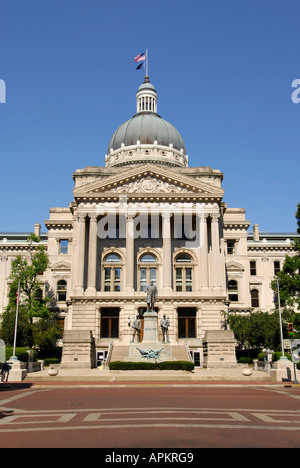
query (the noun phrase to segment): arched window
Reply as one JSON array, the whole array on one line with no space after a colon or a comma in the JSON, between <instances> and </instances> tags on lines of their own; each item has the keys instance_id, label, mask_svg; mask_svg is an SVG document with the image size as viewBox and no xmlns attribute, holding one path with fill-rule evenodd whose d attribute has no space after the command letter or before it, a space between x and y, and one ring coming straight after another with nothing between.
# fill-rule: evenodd
<instances>
[{"instance_id":1,"label":"arched window","mask_svg":"<svg viewBox=\"0 0 300 468\"><path fill-rule=\"evenodd\" d=\"M238 302L238 284L236 280L230 280L228 283L228 297L231 302Z\"/></svg>"},{"instance_id":2,"label":"arched window","mask_svg":"<svg viewBox=\"0 0 300 468\"><path fill-rule=\"evenodd\" d=\"M67 293L67 282L64 280L59 280L57 283L57 302L59 302L66 301Z\"/></svg>"},{"instance_id":3,"label":"arched window","mask_svg":"<svg viewBox=\"0 0 300 468\"><path fill-rule=\"evenodd\" d=\"M110 253L104 257L103 268L103 290L109 292L115 292L121 290L121 270L122 272L121 258L118 254Z\"/></svg>"},{"instance_id":4,"label":"arched window","mask_svg":"<svg viewBox=\"0 0 300 468\"><path fill-rule=\"evenodd\" d=\"M180 253L182 254L177 255L175 259L175 290L179 292L183 291L187 292L191 292L193 288L192 287L192 273L193 269L191 256L185 253Z\"/></svg>"},{"instance_id":5,"label":"arched window","mask_svg":"<svg viewBox=\"0 0 300 468\"><path fill-rule=\"evenodd\" d=\"M250 295L251 293L251 307L258 308L259 306L259 291L255 289L252 289Z\"/></svg>"},{"instance_id":6,"label":"arched window","mask_svg":"<svg viewBox=\"0 0 300 468\"><path fill-rule=\"evenodd\" d=\"M145 291L148 284L152 282L156 285L157 275L157 258L152 254L148 253L141 256L138 263L139 275L139 291Z\"/></svg>"}]
</instances>

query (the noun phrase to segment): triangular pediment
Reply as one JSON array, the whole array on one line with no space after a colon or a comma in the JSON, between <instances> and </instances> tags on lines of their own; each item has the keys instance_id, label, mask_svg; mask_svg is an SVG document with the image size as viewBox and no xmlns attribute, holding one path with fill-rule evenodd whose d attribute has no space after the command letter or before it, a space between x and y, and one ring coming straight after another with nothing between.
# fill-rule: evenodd
<instances>
[{"instance_id":1,"label":"triangular pediment","mask_svg":"<svg viewBox=\"0 0 300 468\"><path fill-rule=\"evenodd\" d=\"M226 267L227 271L234 272L241 272L245 269L243 265L235 261L231 261L233 260L226 262Z\"/></svg>"},{"instance_id":2,"label":"triangular pediment","mask_svg":"<svg viewBox=\"0 0 300 468\"><path fill-rule=\"evenodd\" d=\"M60 261L51 265L51 270L54 271L71 270L71 264L68 262L64 261Z\"/></svg>"},{"instance_id":3,"label":"triangular pediment","mask_svg":"<svg viewBox=\"0 0 300 468\"><path fill-rule=\"evenodd\" d=\"M152 194L162 194L177 195L186 194L208 196L223 198L223 189L213 186L209 184L175 172L175 169L170 169L148 164L129 169L104 179L97 180L74 189L74 197L86 197L97 196L107 194L138 194L142 196Z\"/></svg>"}]
</instances>

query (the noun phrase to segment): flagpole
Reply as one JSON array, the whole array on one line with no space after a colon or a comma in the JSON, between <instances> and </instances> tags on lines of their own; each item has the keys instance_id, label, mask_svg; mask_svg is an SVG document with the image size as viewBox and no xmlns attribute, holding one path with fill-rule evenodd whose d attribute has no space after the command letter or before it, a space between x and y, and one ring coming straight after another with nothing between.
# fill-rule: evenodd
<instances>
[{"instance_id":1,"label":"flagpole","mask_svg":"<svg viewBox=\"0 0 300 468\"><path fill-rule=\"evenodd\" d=\"M146 76L150 76L148 74L148 49L146 49Z\"/></svg>"},{"instance_id":2,"label":"flagpole","mask_svg":"<svg viewBox=\"0 0 300 468\"><path fill-rule=\"evenodd\" d=\"M279 282L277 278L277 283L278 301L279 316L280 324L280 329L281 341L282 355L280 358L280 360L285 360L287 359L284 354L284 347L283 338L282 321L281 310L280 299Z\"/></svg>"}]
</instances>

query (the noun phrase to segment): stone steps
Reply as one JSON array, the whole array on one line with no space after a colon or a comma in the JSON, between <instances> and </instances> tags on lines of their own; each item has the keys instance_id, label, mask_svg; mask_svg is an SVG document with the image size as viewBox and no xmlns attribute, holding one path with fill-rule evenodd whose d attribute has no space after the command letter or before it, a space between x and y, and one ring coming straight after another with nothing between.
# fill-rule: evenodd
<instances>
[{"instance_id":1,"label":"stone steps","mask_svg":"<svg viewBox=\"0 0 300 468\"><path fill-rule=\"evenodd\" d=\"M129 346L114 346L113 344L112 351L110 360L111 362L116 361L125 361L129 354Z\"/></svg>"}]
</instances>

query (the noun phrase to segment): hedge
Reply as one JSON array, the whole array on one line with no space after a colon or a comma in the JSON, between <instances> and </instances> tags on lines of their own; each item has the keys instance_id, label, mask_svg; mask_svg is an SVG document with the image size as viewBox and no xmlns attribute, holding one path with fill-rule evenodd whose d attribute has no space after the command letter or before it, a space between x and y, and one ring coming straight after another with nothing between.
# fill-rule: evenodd
<instances>
[{"instance_id":1,"label":"hedge","mask_svg":"<svg viewBox=\"0 0 300 468\"><path fill-rule=\"evenodd\" d=\"M194 368L194 363L189 361L166 361L158 363L144 362L129 362L115 361L109 363L109 369L112 370L125 370L123 371L130 370L182 370L191 372Z\"/></svg>"},{"instance_id":2,"label":"hedge","mask_svg":"<svg viewBox=\"0 0 300 468\"><path fill-rule=\"evenodd\" d=\"M44 365L45 367L55 364L60 364L60 359L54 358L46 358L44 361Z\"/></svg>"},{"instance_id":3,"label":"hedge","mask_svg":"<svg viewBox=\"0 0 300 468\"><path fill-rule=\"evenodd\" d=\"M15 353L19 360L23 362L28 362L28 355L27 351L31 350L30 348L22 347L16 347L16 351ZM13 347L6 347L6 360L8 361L13 355ZM33 361L36 361L37 356L37 352L36 350L32 350L33 352Z\"/></svg>"},{"instance_id":4,"label":"hedge","mask_svg":"<svg viewBox=\"0 0 300 468\"><path fill-rule=\"evenodd\" d=\"M272 353L272 360L273 362L277 361L281 358L282 354L282 352L281 351L277 351ZM257 360L263 361L264 359L264 353L259 353L257 358L259 359ZM284 352L285 357L287 357L290 361L291 359L291 354Z\"/></svg>"}]
</instances>

